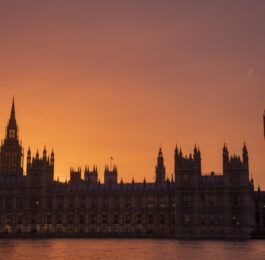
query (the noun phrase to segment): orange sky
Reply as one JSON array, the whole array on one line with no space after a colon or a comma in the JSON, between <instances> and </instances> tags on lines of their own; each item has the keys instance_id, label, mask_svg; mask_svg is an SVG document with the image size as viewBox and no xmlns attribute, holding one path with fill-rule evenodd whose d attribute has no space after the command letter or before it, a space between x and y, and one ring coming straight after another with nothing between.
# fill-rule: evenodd
<instances>
[{"instance_id":1,"label":"orange sky","mask_svg":"<svg viewBox=\"0 0 265 260\"><path fill-rule=\"evenodd\" d=\"M250 172L254 175L255 187L259 184L265 190L265 143L263 135L262 114L265 107L265 1L259 1L188 1L125 1L70 1L66 0L40 1L32 0L18 1L2 1L0 5L0 121L0 135L4 138L6 124L10 114L12 98L15 94L17 120L20 128L20 137L26 150L30 146L34 153L38 146L41 151L45 143L49 151L53 147L55 151L55 175L64 181L72 167L97 164L99 171L99 176L102 182L104 167L113 155L118 166L118 175L125 181L142 181L145 176L148 181L153 181L157 154L160 144L164 152L167 175L173 174L174 149L177 142L182 146L184 153L189 153L196 142L200 146L202 154L202 169L205 174L211 171L222 172L222 148L225 140L231 154L240 154L245 139L250 155Z\"/></svg>"}]
</instances>

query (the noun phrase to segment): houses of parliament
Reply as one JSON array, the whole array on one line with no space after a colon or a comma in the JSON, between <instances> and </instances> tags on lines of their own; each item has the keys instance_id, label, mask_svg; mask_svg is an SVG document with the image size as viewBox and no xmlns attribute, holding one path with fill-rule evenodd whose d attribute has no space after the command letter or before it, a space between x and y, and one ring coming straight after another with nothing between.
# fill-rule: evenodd
<instances>
[{"instance_id":1,"label":"houses of parliament","mask_svg":"<svg viewBox=\"0 0 265 260\"><path fill-rule=\"evenodd\" d=\"M255 192L253 181L249 175L248 152L245 143L242 149L242 156L230 156L228 148L225 144L223 150L223 175L216 175L213 171L209 174L201 174L201 150L195 146L192 154L185 156L179 147L176 147L174 157L175 163L174 176L170 179L166 177L165 167L161 147L159 151L155 169L155 182L148 182L144 180L140 183L134 182L126 183L122 181L118 182L118 174L117 167L105 168L104 177L104 184L99 182L97 168L90 169L86 168L82 177L81 169L76 170L70 169L70 180L65 182L54 181L54 172L55 156L53 151L49 154L45 147L41 155L37 152L34 156L29 149L25 155L26 159L26 170L23 169L24 154L18 133L18 126L15 115L15 106L13 101L10 118L6 130L5 137L1 144L0 157L0 237L25 237L30 236L69 237L155 237L177 238L248 239L255 237L265 237L265 192L259 189Z\"/></svg>"}]
</instances>

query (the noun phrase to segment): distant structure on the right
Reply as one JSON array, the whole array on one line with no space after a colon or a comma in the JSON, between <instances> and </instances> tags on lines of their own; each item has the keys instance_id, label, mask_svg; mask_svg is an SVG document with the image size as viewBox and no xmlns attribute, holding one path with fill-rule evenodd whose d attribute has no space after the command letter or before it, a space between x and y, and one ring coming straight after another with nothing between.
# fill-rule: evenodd
<instances>
[{"instance_id":1,"label":"distant structure on the right","mask_svg":"<svg viewBox=\"0 0 265 260\"><path fill-rule=\"evenodd\" d=\"M265 236L265 191L260 190L260 186L258 186L258 191L255 191L254 193L255 203L255 207L256 229L255 234L257 237L261 237L264 238ZM264 137L265 140L265 111L264 109L263 118Z\"/></svg>"}]
</instances>

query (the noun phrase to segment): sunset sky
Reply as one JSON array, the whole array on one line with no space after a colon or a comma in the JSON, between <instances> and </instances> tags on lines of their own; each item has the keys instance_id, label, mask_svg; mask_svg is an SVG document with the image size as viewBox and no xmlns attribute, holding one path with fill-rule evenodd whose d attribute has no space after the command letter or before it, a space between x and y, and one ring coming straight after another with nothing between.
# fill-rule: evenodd
<instances>
[{"instance_id":1,"label":"sunset sky","mask_svg":"<svg viewBox=\"0 0 265 260\"><path fill-rule=\"evenodd\" d=\"M256 0L220 1L133 0L127 1L47 0L3 1L0 5L0 134L3 140L11 108L12 99L15 95L16 115L20 130L20 137L26 152L29 146L35 154L38 147L41 153L45 144L49 152L54 148L55 154L55 175L63 181L68 178L70 167L98 166L99 176L102 183L105 164L109 164L111 155L118 168L118 179L141 181L146 177L147 181L153 181L157 154L160 144L164 153L167 177L172 175L174 168L174 151L176 143L181 146L184 153L191 153L195 143L200 146L202 154L202 170L205 174L213 171L222 174L222 148L225 141L231 154L242 154L242 147L245 139L249 151L250 161L250 172L254 178L255 188L259 184L265 190L265 145L262 116L265 106L265 1Z\"/></svg>"}]
</instances>

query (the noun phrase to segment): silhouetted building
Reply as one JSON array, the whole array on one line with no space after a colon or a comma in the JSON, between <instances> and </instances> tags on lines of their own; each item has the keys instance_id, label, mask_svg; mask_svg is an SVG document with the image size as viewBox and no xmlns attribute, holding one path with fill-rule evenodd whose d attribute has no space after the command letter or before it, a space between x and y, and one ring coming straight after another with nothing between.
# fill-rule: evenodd
<instances>
[{"instance_id":1,"label":"silhouetted building","mask_svg":"<svg viewBox=\"0 0 265 260\"><path fill-rule=\"evenodd\" d=\"M104 178L104 183L109 184L117 184L117 180L118 176L117 171L117 166L114 165L112 170L110 170L108 166L105 167Z\"/></svg>"},{"instance_id":2,"label":"silhouetted building","mask_svg":"<svg viewBox=\"0 0 265 260\"><path fill-rule=\"evenodd\" d=\"M86 167L85 170L85 180L86 182L96 184L98 180L98 175L97 168L94 166L92 171L89 171L89 167Z\"/></svg>"},{"instance_id":3,"label":"silhouetted building","mask_svg":"<svg viewBox=\"0 0 265 260\"><path fill-rule=\"evenodd\" d=\"M164 183L165 181L165 172L164 159L162 154L162 150L160 147L157 160L156 173L156 182L159 183Z\"/></svg>"},{"instance_id":4,"label":"silhouetted building","mask_svg":"<svg viewBox=\"0 0 265 260\"><path fill-rule=\"evenodd\" d=\"M6 135L4 141L3 141L1 146L0 165L0 176L12 176L16 177L24 175L23 174L23 164L22 166L23 158L23 154L22 150L21 143L19 143L18 134L18 128L15 117L15 109L14 100L13 100L10 118L6 129Z\"/></svg>"},{"instance_id":5,"label":"silhouetted building","mask_svg":"<svg viewBox=\"0 0 265 260\"><path fill-rule=\"evenodd\" d=\"M23 176L23 150L18 138L18 129L15 117L15 107L13 101L10 119L7 127L5 139L1 146L0 157L0 232L1 236L34 234L56 236L113 236L144 237L209 238L249 238L253 236L265 237L265 192L260 190L254 191L253 179L249 180L248 150L244 143L242 151L242 159L238 156L229 156L227 145L223 146L223 175L213 173L201 175L201 153L199 148L195 146L192 154L184 156L180 148L176 147L175 152L175 176L170 179L166 177L166 172L161 147L159 151L155 171L155 182L147 183L145 179L140 183L134 182L128 183L118 182L118 173L116 164L112 169L106 166L104 174L104 183L100 183L96 166L91 171L86 167L83 180L81 168L75 170L70 168L70 181L62 182L54 181L54 152L48 155L45 147L41 158L38 151L33 157L30 148L27 153L27 173Z\"/></svg>"}]
</instances>

